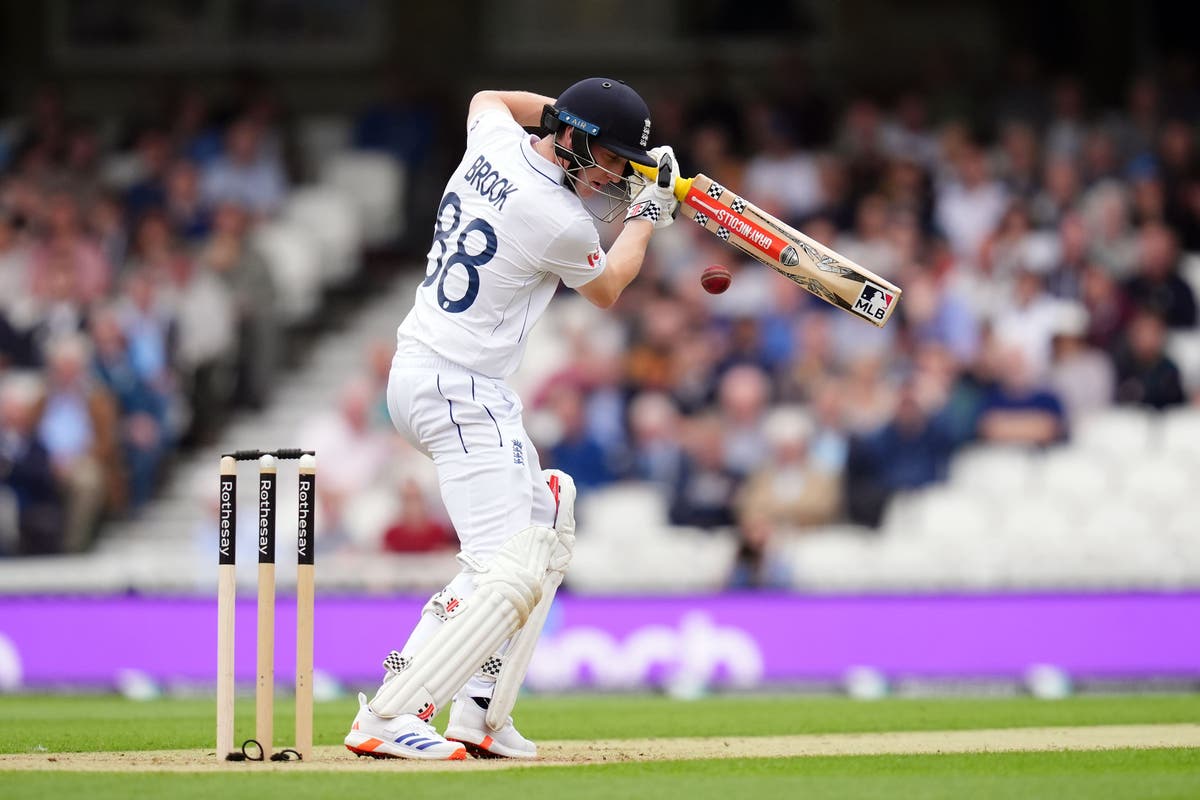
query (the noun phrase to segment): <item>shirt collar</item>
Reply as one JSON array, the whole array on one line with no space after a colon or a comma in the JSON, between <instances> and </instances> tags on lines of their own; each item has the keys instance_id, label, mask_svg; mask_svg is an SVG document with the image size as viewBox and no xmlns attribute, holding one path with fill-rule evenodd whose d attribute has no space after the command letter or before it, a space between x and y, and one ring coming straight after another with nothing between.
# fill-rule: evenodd
<instances>
[{"instance_id":1,"label":"shirt collar","mask_svg":"<svg viewBox=\"0 0 1200 800\"><path fill-rule=\"evenodd\" d=\"M549 162L533 148L533 143L538 140L536 136L530 135L521 139L521 151L531 168L555 184L560 186L564 184L565 171L556 163Z\"/></svg>"}]
</instances>

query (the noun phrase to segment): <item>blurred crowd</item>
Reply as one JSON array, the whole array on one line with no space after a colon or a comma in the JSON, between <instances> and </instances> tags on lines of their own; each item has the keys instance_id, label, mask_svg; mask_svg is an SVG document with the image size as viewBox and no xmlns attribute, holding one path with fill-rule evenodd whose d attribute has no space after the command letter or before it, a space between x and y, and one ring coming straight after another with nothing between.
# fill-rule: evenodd
<instances>
[{"instance_id":1,"label":"blurred crowd","mask_svg":"<svg viewBox=\"0 0 1200 800\"><path fill-rule=\"evenodd\" d=\"M685 174L705 173L832 248L903 287L903 301L883 330L818 300L684 219L657 236L646 268L609 317L577 329L570 360L531 400L535 413L544 413L543 461L575 474L583 492L623 478L654 481L662 486L672 524L737 532L741 549L732 584L754 586L787 583L769 557L772 537L838 521L877 527L891 496L945 479L952 454L977 441L1035 448L1068 441L1080 417L1118 403L1160 409L1200 401L1196 291L1200 290L1200 89L1193 60L1164 77L1142 75L1131 81L1123 103L1110 108L1092 102L1076 76L1015 81L969 103L970 118L934 90L913 89L885 97L853 96L839 105L806 84L800 71L781 75L779 91L748 97L711 80L703 97L661 97L653 109L658 140L675 144ZM703 294L698 275L710 263L728 264L735 276L727 294ZM1190 354L1191 364L1177 364L1171 353Z\"/></svg>"},{"instance_id":2,"label":"blurred crowd","mask_svg":"<svg viewBox=\"0 0 1200 800\"><path fill-rule=\"evenodd\" d=\"M231 411L268 404L277 372L289 359L286 328L318 321L284 319L279 302L279 279L255 233L277 217L305 168L297 154L296 126L285 116L277 94L257 76L238 75L227 92L210 93L172 86L160 101L142 97L136 113L84 119L69 112L61 91L49 86L38 91L27 106L0 113L0 555L78 552L89 548L107 520L134 515L155 493L180 449L215 442ZM391 143L386 109L363 121L360 132L382 149ZM430 126L418 125L400 133L407 141Z\"/></svg>"},{"instance_id":3,"label":"blurred crowd","mask_svg":"<svg viewBox=\"0 0 1200 800\"><path fill-rule=\"evenodd\" d=\"M988 96L964 98L930 86L883 95L828 95L791 66L747 94L711 76L700 95L650 93L656 140L674 145L686 174L704 173L904 289L901 305L883 330L827 305L683 219L657 235L644 270L611 312L594 311L564 288L542 326L556 341L556 359L538 358L520 379L529 422L544 463L572 473L583 495L619 481L638 480L660 485L671 523L739 537L735 587L786 583L768 556L772 538L834 521L876 526L893 494L944 480L952 454L975 441L1041 447L1067 441L1078 418L1118 403L1163 409L1200 400L1195 364L1178 364L1173 352L1197 353L1197 286L1200 282L1200 89L1193 60L1164 75L1137 75L1118 104L1094 100L1076 75L1041 79L1020 70ZM278 207L290 183L276 105L254 95L221 115L189 93L158 123L129 134L114 175L95 130L70 124L51 95L41 95L27 117L22 142L0 166L0 362L35 379L4 381L0 409L0 479L19 489L23 551L85 547L99 510L135 507L151 495L162 463L179 444L207 439L232 403L265 403L272 366L269 276L245 244L248 228ZM422 458L395 443L381 401L391 343L382 343L363 375L312 429L320 433L326 518L336 532L362 522L364 486L385 486L392 510L370 527L369 548L409 551L452 546L453 539ZM385 114L364 116L387 142L416 146L425 160L434 137ZM726 294L707 296L697 280L705 265L726 264L735 276ZM65 531L66 541L41 541L39 531Z\"/></svg>"}]
</instances>

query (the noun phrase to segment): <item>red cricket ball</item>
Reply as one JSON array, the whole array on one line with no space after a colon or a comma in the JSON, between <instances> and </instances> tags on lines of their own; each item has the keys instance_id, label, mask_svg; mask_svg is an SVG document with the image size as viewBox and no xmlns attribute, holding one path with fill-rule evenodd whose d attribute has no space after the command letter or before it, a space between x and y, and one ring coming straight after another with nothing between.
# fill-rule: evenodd
<instances>
[{"instance_id":1,"label":"red cricket ball","mask_svg":"<svg viewBox=\"0 0 1200 800\"><path fill-rule=\"evenodd\" d=\"M728 289L732 280L732 274L724 265L711 265L704 270L701 276L701 284L705 291L711 294L718 294L722 293Z\"/></svg>"}]
</instances>

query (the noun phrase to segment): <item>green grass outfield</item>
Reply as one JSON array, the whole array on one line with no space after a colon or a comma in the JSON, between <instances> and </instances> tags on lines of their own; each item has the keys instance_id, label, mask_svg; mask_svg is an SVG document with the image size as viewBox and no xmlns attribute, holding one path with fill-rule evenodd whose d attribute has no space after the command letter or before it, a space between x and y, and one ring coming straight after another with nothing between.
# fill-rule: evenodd
<instances>
[{"instance_id":1,"label":"green grass outfield","mask_svg":"<svg viewBox=\"0 0 1200 800\"><path fill-rule=\"evenodd\" d=\"M231 765L229 773L68 773L0 771L0 798L83 796L90 798L148 796L240 798L374 797L401 790L405 798L453 796L455 790L493 800L546 796L591 798L785 798L1000 798L1104 798L1200 798L1200 749L816 757L640 762L450 773L311 772L302 774L254 774L255 765ZM1058 726L1200 722L1200 695L1090 696L1048 703L1024 698L984 699L892 699L866 704L838 698L742 696L679 702L659 697L616 697L528 698L517 709L522 730L534 739L558 740L931 731ZM212 747L215 705L206 700L166 700L140 703L107 696L0 696L0 753L55 753ZM316 744L338 745L354 712L355 702L350 700L316 706ZM251 736L253 709L249 701L239 703L237 740ZM276 719L277 737L290 738L290 707L282 701Z\"/></svg>"}]
</instances>

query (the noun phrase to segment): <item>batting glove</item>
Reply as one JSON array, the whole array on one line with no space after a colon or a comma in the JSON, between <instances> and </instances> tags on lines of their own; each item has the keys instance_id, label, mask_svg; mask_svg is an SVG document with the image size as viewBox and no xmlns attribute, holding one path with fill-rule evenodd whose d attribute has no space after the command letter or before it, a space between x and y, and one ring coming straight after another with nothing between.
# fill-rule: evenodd
<instances>
[{"instance_id":1,"label":"batting glove","mask_svg":"<svg viewBox=\"0 0 1200 800\"><path fill-rule=\"evenodd\" d=\"M657 180L651 181L639 175L642 185L630 204L625 220L640 219L651 222L656 229L664 228L672 223L679 204L674 192L675 179L679 173L678 163L672 148L668 146L661 146L648 151L658 162Z\"/></svg>"}]
</instances>

